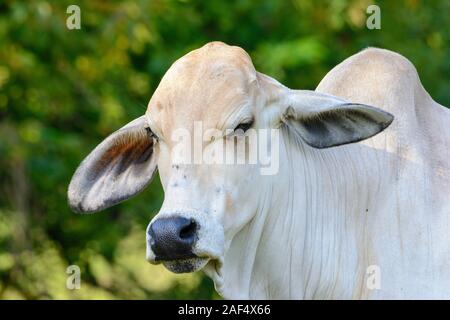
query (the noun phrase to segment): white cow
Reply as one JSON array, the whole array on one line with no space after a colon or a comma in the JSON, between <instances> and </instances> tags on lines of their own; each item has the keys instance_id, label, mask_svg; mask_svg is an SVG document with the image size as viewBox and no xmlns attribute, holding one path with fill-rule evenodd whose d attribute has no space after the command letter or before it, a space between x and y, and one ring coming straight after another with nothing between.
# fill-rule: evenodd
<instances>
[{"instance_id":1,"label":"white cow","mask_svg":"<svg viewBox=\"0 0 450 320\"><path fill-rule=\"evenodd\" d=\"M367 49L351 57L336 67L324 78L315 91L291 90L269 77L256 71L245 50L215 41L191 52L175 62L167 72L150 100L146 114L112 134L85 159L75 173L68 190L69 204L77 212L93 212L106 208L138 193L149 183L158 168L165 195L161 210L149 224L147 258L152 263L162 263L173 272L189 272L203 269L214 281L217 291L226 298L349 299L450 298L450 111L432 100L422 86L414 66L402 56L383 49ZM225 129L241 129L280 128L278 174L262 175L259 170L260 164L175 164L173 133L180 127L192 133L195 121L201 121L204 128L214 128L225 134L200 145L210 153L213 147L233 139L233 143L247 138L240 130L226 136ZM249 155L244 151L236 156L245 158Z\"/></svg>"}]
</instances>

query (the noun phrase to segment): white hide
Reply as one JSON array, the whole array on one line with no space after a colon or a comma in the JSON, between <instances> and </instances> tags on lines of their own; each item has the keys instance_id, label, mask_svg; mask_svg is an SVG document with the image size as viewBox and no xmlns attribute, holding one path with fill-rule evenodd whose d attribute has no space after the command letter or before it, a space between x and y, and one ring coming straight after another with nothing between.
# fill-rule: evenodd
<instances>
[{"instance_id":1,"label":"white hide","mask_svg":"<svg viewBox=\"0 0 450 320\"><path fill-rule=\"evenodd\" d=\"M431 98L423 88L412 64L400 55L381 49L368 49L339 64L323 79L316 90L354 102L376 106L395 115L395 120L389 128L374 137L359 143L319 150L306 145L285 128L280 149L280 171L278 175L263 177L265 183L258 183L258 210L254 217L233 239L226 253L223 266L217 271L207 267L206 272L214 279L218 292L226 298L251 299L378 299L450 298L450 112ZM379 267L379 289L369 286L371 266Z\"/></svg>"}]
</instances>

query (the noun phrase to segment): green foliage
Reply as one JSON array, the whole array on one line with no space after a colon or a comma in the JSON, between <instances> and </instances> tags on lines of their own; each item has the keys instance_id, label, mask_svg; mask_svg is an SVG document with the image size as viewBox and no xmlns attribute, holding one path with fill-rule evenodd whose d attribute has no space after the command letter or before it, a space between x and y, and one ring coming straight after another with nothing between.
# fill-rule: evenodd
<instances>
[{"instance_id":1,"label":"green foliage","mask_svg":"<svg viewBox=\"0 0 450 320\"><path fill-rule=\"evenodd\" d=\"M74 1L17 1L7 0L0 3L0 188L0 298L52 299L127 298L131 299L166 298L217 298L211 281L201 274L175 275L158 266L152 266L145 261L145 228L162 203L163 195L158 179L145 191L131 200L95 215L77 216L67 208L66 191L70 178L80 161L107 135L129 121L144 113L146 104L162 76L176 58L209 41L218 40L241 46L251 54L257 69L275 77L290 87L312 89L332 67L347 57L368 46L378 46L396 51L406 56L416 65L425 87L439 103L450 106L449 6L449 1L375 1L381 8L382 30L368 30L365 25L367 6L374 2L367 0L332 1L292 0L288 1L252 0L114 1L90 0L76 1L81 9L81 30L66 29L67 7ZM66 267L72 264L78 264L82 271L81 290L66 290Z\"/></svg>"}]
</instances>

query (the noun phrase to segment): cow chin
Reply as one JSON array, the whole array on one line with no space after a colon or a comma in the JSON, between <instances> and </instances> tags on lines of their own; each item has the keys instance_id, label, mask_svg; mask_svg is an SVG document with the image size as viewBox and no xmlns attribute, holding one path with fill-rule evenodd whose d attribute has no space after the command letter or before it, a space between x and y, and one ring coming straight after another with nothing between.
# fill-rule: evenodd
<instances>
[{"instance_id":1,"label":"cow chin","mask_svg":"<svg viewBox=\"0 0 450 320\"><path fill-rule=\"evenodd\" d=\"M197 257L193 258L175 260L165 261L162 262L165 267L170 271L176 273L188 273L198 271L202 269L209 261L209 258L204 258Z\"/></svg>"}]
</instances>

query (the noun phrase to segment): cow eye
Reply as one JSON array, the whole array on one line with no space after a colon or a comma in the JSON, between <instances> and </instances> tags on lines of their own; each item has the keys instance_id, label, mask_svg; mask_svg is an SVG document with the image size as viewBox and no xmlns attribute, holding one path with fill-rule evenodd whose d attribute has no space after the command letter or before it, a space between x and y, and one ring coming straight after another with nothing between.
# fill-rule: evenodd
<instances>
[{"instance_id":1,"label":"cow eye","mask_svg":"<svg viewBox=\"0 0 450 320\"><path fill-rule=\"evenodd\" d=\"M234 130L236 132L237 130L241 130L245 133L247 130L251 128L253 124L253 120L250 121L241 123L237 126L236 127Z\"/></svg>"},{"instance_id":2,"label":"cow eye","mask_svg":"<svg viewBox=\"0 0 450 320\"><path fill-rule=\"evenodd\" d=\"M145 127L145 129L149 137L154 139L158 140L158 136L149 128L151 127Z\"/></svg>"}]
</instances>

